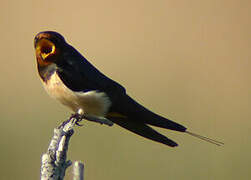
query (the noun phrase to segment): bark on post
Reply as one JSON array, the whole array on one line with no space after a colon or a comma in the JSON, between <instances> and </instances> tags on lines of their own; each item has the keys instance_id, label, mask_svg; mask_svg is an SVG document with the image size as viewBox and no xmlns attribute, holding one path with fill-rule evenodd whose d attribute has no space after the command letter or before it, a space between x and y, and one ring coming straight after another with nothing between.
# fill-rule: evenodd
<instances>
[{"instance_id":1,"label":"bark on post","mask_svg":"<svg viewBox=\"0 0 251 180\"><path fill-rule=\"evenodd\" d=\"M69 120L63 123L57 128L54 129L54 134L50 142L47 152L42 155L41 170L41 180L63 180L65 175L66 169L73 163L69 160L67 160L67 154L69 142L71 137L74 133L74 132L73 128L76 123L76 121L78 125L78 121L74 118L70 118ZM83 180L84 174L84 166L83 164L79 162L75 162L73 169L74 180ZM105 118L94 117L90 116L88 117L84 116L83 118L86 120L110 126L114 125L111 121Z\"/></svg>"}]
</instances>

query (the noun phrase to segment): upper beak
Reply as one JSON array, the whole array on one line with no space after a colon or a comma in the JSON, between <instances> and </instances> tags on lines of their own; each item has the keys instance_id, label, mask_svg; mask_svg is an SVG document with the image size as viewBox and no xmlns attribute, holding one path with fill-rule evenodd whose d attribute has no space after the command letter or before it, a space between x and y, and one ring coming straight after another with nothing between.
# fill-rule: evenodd
<instances>
[{"instance_id":1,"label":"upper beak","mask_svg":"<svg viewBox=\"0 0 251 180\"><path fill-rule=\"evenodd\" d=\"M38 38L37 35L34 39L34 44L35 50L38 42Z\"/></svg>"}]
</instances>

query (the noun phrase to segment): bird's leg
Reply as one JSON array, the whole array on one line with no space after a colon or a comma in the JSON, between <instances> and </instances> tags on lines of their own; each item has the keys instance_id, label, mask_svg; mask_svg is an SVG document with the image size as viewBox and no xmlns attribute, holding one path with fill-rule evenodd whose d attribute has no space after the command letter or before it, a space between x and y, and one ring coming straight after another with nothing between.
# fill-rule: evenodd
<instances>
[{"instance_id":1,"label":"bird's leg","mask_svg":"<svg viewBox=\"0 0 251 180\"><path fill-rule=\"evenodd\" d=\"M69 119L68 119L62 123L59 127L60 128L64 126L66 124L71 121L75 121L73 122L78 126L82 126L79 122L83 120L83 119L94 122L101 124L106 124L104 125L112 126L113 124L113 122L108 119L104 117L100 117L96 116L86 115L87 114L77 112L77 113L72 114Z\"/></svg>"},{"instance_id":2,"label":"bird's leg","mask_svg":"<svg viewBox=\"0 0 251 180\"><path fill-rule=\"evenodd\" d=\"M84 119L84 113L83 109L79 109L76 113L71 116L71 118L75 119L75 124L78 126L84 126L78 123Z\"/></svg>"}]
</instances>

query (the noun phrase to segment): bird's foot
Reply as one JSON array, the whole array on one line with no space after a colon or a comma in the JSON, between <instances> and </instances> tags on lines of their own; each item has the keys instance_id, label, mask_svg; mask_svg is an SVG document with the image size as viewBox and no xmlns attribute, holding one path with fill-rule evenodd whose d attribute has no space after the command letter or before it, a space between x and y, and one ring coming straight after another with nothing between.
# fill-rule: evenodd
<instances>
[{"instance_id":1,"label":"bird's foot","mask_svg":"<svg viewBox=\"0 0 251 180\"><path fill-rule=\"evenodd\" d=\"M83 120L83 116L78 113L74 113L76 114L72 114L69 119L66 120L62 123L61 124L58 128L64 127L65 125L71 121L73 122L74 120L74 123L78 126L84 126L79 123L79 122Z\"/></svg>"},{"instance_id":2,"label":"bird's foot","mask_svg":"<svg viewBox=\"0 0 251 180\"><path fill-rule=\"evenodd\" d=\"M75 120L75 124L78 126L84 126L78 123L81 122L84 118L84 116L78 113L75 113L74 115L73 113L69 119L70 120Z\"/></svg>"},{"instance_id":3,"label":"bird's foot","mask_svg":"<svg viewBox=\"0 0 251 180\"><path fill-rule=\"evenodd\" d=\"M65 126L68 123L72 121L72 123L73 123L78 126L84 126L78 122L80 122L84 119L90 121L95 122L100 124L104 124L110 126L114 125L113 124L113 122L106 118L102 117L93 116L87 115L82 115L78 113L74 113L76 114L72 114L69 119L68 119L61 124L58 128L60 129L60 128Z\"/></svg>"}]
</instances>

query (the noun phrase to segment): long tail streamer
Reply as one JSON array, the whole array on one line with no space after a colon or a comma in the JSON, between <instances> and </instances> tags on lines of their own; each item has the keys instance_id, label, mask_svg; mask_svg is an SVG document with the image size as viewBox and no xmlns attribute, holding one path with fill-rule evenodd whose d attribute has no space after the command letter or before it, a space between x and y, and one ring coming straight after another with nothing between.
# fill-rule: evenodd
<instances>
[{"instance_id":1,"label":"long tail streamer","mask_svg":"<svg viewBox=\"0 0 251 180\"><path fill-rule=\"evenodd\" d=\"M224 143L210 138L203 136L202 136L198 134L193 133L193 132L186 131L184 132L192 136L196 137L200 139L208 142L214 144L218 146L224 145Z\"/></svg>"}]
</instances>

